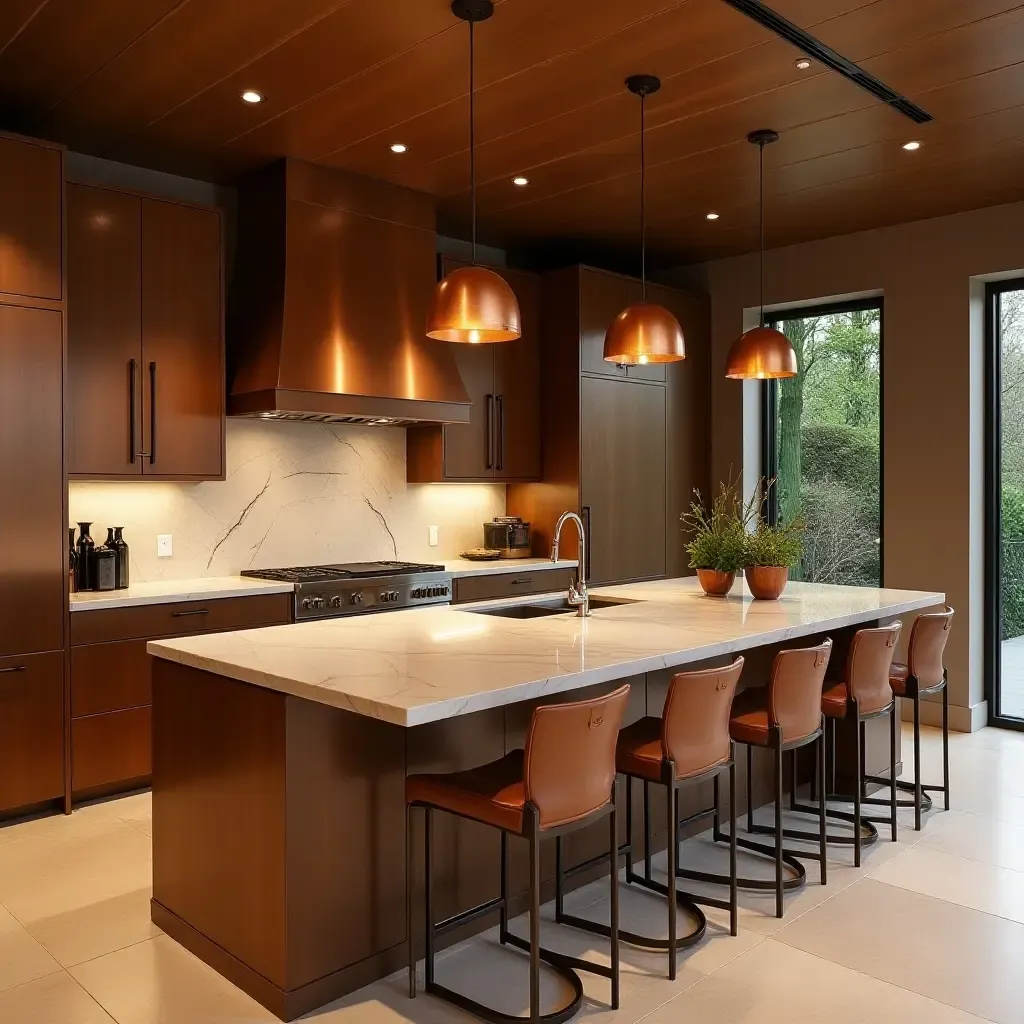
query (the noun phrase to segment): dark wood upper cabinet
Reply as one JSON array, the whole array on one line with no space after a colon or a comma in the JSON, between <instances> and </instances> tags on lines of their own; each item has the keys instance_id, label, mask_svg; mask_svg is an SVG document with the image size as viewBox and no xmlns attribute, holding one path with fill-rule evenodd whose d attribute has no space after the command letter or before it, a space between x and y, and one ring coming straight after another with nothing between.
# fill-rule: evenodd
<instances>
[{"instance_id":1,"label":"dark wood upper cabinet","mask_svg":"<svg viewBox=\"0 0 1024 1024\"><path fill-rule=\"evenodd\" d=\"M88 185L68 184L68 468L71 475L88 478L151 477L174 479L215 479L223 476L225 410L221 218L218 211Z\"/></svg>"},{"instance_id":2,"label":"dark wood upper cabinet","mask_svg":"<svg viewBox=\"0 0 1024 1024\"><path fill-rule=\"evenodd\" d=\"M540 277L535 274L503 268L494 268L511 286L519 302L522 320L522 336L516 341L485 345L451 344L451 348L472 405L469 423L409 428L408 434L408 480L415 483L453 481L522 481L540 478ZM441 259L442 275L467 263L446 256Z\"/></svg>"},{"instance_id":3,"label":"dark wood upper cabinet","mask_svg":"<svg viewBox=\"0 0 1024 1024\"><path fill-rule=\"evenodd\" d=\"M67 443L70 472L103 476L142 474L142 463L137 454L142 445L132 443L133 436L140 439L142 418L137 379L133 392L131 367L134 360L136 379L141 371L141 205L140 196L70 183L67 187L67 215L69 340L68 363L69 394Z\"/></svg>"},{"instance_id":4,"label":"dark wood upper cabinet","mask_svg":"<svg viewBox=\"0 0 1024 1024\"><path fill-rule=\"evenodd\" d=\"M62 379L63 345L61 311L0 304L0 534L5 540L0 585L0 656L62 650L66 588L65 561L67 538L64 505Z\"/></svg>"},{"instance_id":5,"label":"dark wood upper cabinet","mask_svg":"<svg viewBox=\"0 0 1024 1024\"><path fill-rule=\"evenodd\" d=\"M62 204L60 199L63 185L62 154L60 148L4 136L0 140L0 292L8 296L22 296L59 302L63 299L62 274Z\"/></svg>"}]
</instances>

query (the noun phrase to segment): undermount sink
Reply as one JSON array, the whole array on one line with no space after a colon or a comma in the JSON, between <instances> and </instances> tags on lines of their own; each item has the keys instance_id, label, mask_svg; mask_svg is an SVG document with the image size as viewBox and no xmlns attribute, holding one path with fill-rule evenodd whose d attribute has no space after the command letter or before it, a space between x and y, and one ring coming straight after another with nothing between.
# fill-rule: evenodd
<instances>
[{"instance_id":1,"label":"undermount sink","mask_svg":"<svg viewBox=\"0 0 1024 1024\"><path fill-rule=\"evenodd\" d=\"M575 614L577 610L575 606L569 604L566 598L557 599L526 604L505 605L480 609L470 608L464 609L475 613L515 619L530 619L550 616ZM591 597L590 602L591 611L638 603L637 601L630 599L603 597Z\"/></svg>"}]
</instances>

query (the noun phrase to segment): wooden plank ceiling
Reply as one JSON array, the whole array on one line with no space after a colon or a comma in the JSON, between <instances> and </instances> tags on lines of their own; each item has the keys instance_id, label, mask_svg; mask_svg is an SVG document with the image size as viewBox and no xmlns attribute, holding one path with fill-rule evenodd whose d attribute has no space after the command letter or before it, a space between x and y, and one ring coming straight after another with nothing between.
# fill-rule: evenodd
<instances>
[{"instance_id":1,"label":"wooden plank ceiling","mask_svg":"<svg viewBox=\"0 0 1024 1024\"><path fill-rule=\"evenodd\" d=\"M782 138L765 156L768 244L777 245L1024 198L1024 4L991 0L772 0L773 8L929 111L935 120L919 127L842 77L817 65L799 72L797 50L719 0L498 0L494 18L478 28L478 162L481 239L510 248L550 247L568 241L622 248L634 247L638 232L638 101L623 89L628 73L661 75L663 89L648 101L648 239L662 261L683 262L751 250L756 244L756 151L743 141L748 130L773 126ZM117 160L224 182L282 155L342 167L439 196L442 230L465 235L468 218L467 31L442 0L6 0L0 6L0 125ZM250 106L239 99L244 88L262 90L266 102ZM914 154L900 148L910 138L923 144ZM531 180L523 189L511 184L518 173ZM401 156L389 151L395 141L409 147Z\"/></svg>"}]
</instances>

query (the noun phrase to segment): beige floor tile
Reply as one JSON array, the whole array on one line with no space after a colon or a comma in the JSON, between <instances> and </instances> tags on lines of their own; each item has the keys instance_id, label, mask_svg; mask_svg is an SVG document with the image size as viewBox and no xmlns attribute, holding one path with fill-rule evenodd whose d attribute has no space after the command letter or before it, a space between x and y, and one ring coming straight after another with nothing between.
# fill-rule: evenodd
<instances>
[{"instance_id":1,"label":"beige floor tile","mask_svg":"<svg viewBox=\"0 0 1024 1024\"><path fill-rule=\"evenodd\" d=\"M881 866L870 875L874 879L986 913L1010 919L1024 924L1024 872L982 863L918 846Z\"/></svg>"},{"instance_id":2,"label":"beige floor tile","mask_svg":"<svg viewBox=\"0 0 1024 1024\"><path fill-rule=\"evenodd\" d=\"M777 940L841 965L1001 1024L1020 1024L1024 995L1024 974L1020 968L1024 951L1024 925L866 878L859 881L776 933Z\"/></svg>"},{"instance_id":3,"label":"beige floor tile","mask_svg":"<svg viewBox=\"0 0 1024 1024\"><path fill-rule=\"evenodd\" d=\"M644 1019L644 1024L678 1024L685 1021L713 1021L717 1024L828 1024L863 1024L873 1021L907 1024L983 1024L980 1018L768 939Z\"/></svg>"},{"instance_id":4,"label":"beige floor tile","mask_svg":"<svg viewBox=\"0 0 1024 1024\"><path fill-rule=\"evenodd\" d=\"M46 832L0 846L0 901L65 967L153 936L148 905L151 888L151 841L139 831L116 818L70 824L64 835Z\"/></svg>"},{"instance_id":5,"label":"beige floor tile","mask_svg":"<svg viewBox=\"0 0 1024 1024\"><path fill-rule=\"evenodd\" d=\"M0 907L0 992L60 970L60 966L12 915Z\"/></svg>"},{"instance_id":6,"label":"beige floor tile","mask_svg":"<svg viewBox=\"0 0 1024 1024\"><path fill-rule=\"evenodd\" d=\"M274 1016L166 936L161 936L71 968L70 973L119 1024L260 1024L276 1021Z\"/></svg>"},{"instance_id":7,"label":"beige floor tile","mask_svg":"<svg viewBox=\"0 0 1024 1024\"><path fill-rule=\"evenodd\" d=\"M921 847L1024 872L1024 825L1009 823L967 813L956 815L946 826L921 839Z\"/></svg>"},{"instance_id":8,"label":"beige floor tile","mask_svg":"<svg viewBox=\"0 0 1024 1024\"><path fill-rule=\"evenodd\" d=\"M59 972L0 993L0 1021L11 1024L113 1024L112 1018L66 972Z\"/></svg>"}]
</instances>

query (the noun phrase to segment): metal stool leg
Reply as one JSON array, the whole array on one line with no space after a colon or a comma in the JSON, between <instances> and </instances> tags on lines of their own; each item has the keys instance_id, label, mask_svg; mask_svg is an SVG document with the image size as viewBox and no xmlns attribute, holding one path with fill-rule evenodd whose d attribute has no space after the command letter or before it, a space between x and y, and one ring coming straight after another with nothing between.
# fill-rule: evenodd
<instances>
[{"instance_id":1,"label":"metal stool leg","mask_svg":"<svg viewBox=\"0 0 1024 1024\"><path fill-rule=\"evenodd\" d=\"M651 853L652 839L649 788L649 783L645 780L643 784L644 843L644 878L649 883L652 879L652 857Z\"/></svg>"},{"instance_id":2,"label":"metal stool leg","mask_svg":"<svg viewBox=\"0 0 1024 1024\"><path fill-rule=\"evenodd\" d=\"M668 838L667 849L668 867L667 874L670 893L674 890L675 885L679 839L678 817L675 798L676 792L674 782L666 785L667 795ZM677 901L673 894L668 897L669 923L668 947L669 964L669 981L675 981L677 971ZM670 762L672 779L676 776L674 766Z\"/></svg>"},{"instance_id":3,"label":"metal stool leg","mask_svg":"<svg viewBox=\"0 0 1024 1024\"><path fill-rule=\"evenodd\" d=\"M753 793L752 770L753 746L747 746L746 767L747 791L747 831L752 834L754 830L753 819L753 803L754 797Z\"/></svg>"},{"instance_id":4,"label":"metal stool leg","mask_svg":"<svg viewBox=\"0 0 1024 1024\"><path fill-rule=\"evenodd\" d=\"M540 843L535 833L529 838L530 876L530 965L529 969L530 981L530 1024L539 1024L540 1018L540 888L541 884L540 871Z\"/></svg>"},{"instance_id":5,"label":"metal stool leg","mask_svg":"<svg viewBox=\"0 0 1024 1024\"><path fill-rule=\"evenodd\" d=\"M735 744L731 746L732 762L729 768L730 802L730 934L734 936L738 935L738 879L736 821L737 792L736 781L735 752Z\"/></svg>"},{"instance_id":6,"label":"metal stool leg","mask_svg":"<svg viewBox=\"0 0 1024 1024\"><path fill-rule=\"evenodd\" d=\"M820 881L822 885L827 885L827 817L826 813L827 803L826 780L826 727L823 719L822 728L822 733L816 744L816 777L819 783L818 796L819 828Z\"/></svg>"},{"instance_id":7,"label":"metal stool leg","mask_svg":"<svg viewBox=\"0 0 1024 1024\"><path fill-rule=\"evenodd\" d=\"M407 920L406 935L408 947L408 992L410 1000L415 998L417 993L416 974L416 964L413 922L414 859L412 826L413 816L412 804L406 806L406 908Z\"/></svg>"},{"instance_id":8,"label":"metal stool leg","mask_svg":"<svg viewBox=\"0 0 1024 1024\"><path fill-rule=\"evenodd\" d=\"M896 843L898 830L897 811L897 783L896 774L897 752L897 732L898 728L895 699L889 711L890 721L890 817L891 841Z\"/></svg>"},{"instance_id":9,"label":"metal stool leg","mask_svg":"<svg viewBox=\"0 0 1024 1024\"><path fill-rule=\"evenodd\" d=\"M922 825L922 794L921 769L920 719L921 717L920 696L916 691L913 698L914 710L914 754L915 774L914 791L915 813L915 830L920 832Z\"/></svg>"},{"instance_id":10,"label":"metal stool leg","mask_svg":"<svg viewBox=\"0 0 1024 1024\"><path fill-rule=\"evenodd\" d=\"M620 1005L620 953L618 864L617 799L615 787L613 783L612 800L612 810L610 816L609 836L610 850L609 857L610 865L610 916L611 968L612 972L611 983L611 1004L613 1010L618 1010ZM668 902L674 906L674 900Z\"/></svg>"},{"instance_id":11,"label":"metal stool leg","mask_svg":"<svg viewBox=\"0 0 1024 1024\"><path fill-rule=\"evenodd\" d=\"M864 775L862 762L864 742L864 733L863 724L860 719L859 712L855 711L855 762L857 776L855 781L854 804L854 867L861 867L861 806Z\"/></svg>"},{"instance_id":12,"label":"metal stool leg","mask_svg":"<svg viewBox=\"0 0 1024 1024\"><path fill-rule=\"evenodd\" d=\"M784 914L783 848L782 800L783 796L783 754L781 742L778 741L775 752L775 877L776 901L776 916L781 919Z\"/></svg>"},{"instance_id":13,"label":"metal stool leg","mask_svg":"<svg viewBox=\"0 0 1024 1024\"><path fill-rule=\"evenodd\" d=\"M424 808L424 903L425 925L425 965L424 972L425 988L429 987L434 981L434 925L432 913L432 882L431 859L432 833L432 810L429 806Z\"/></svg>"},{"instance_id":14,"label":"metal stool leg","mask_svg":"<svg viewBox=\"0 0 1024 1024\"><path fill-rule=\"evenodd\" d=\"M943 738L944 806L947 812L950 808L949 781L949 706L948 683L944 676L942 691L943 719Z\"/></svg>"}]
</instances>

